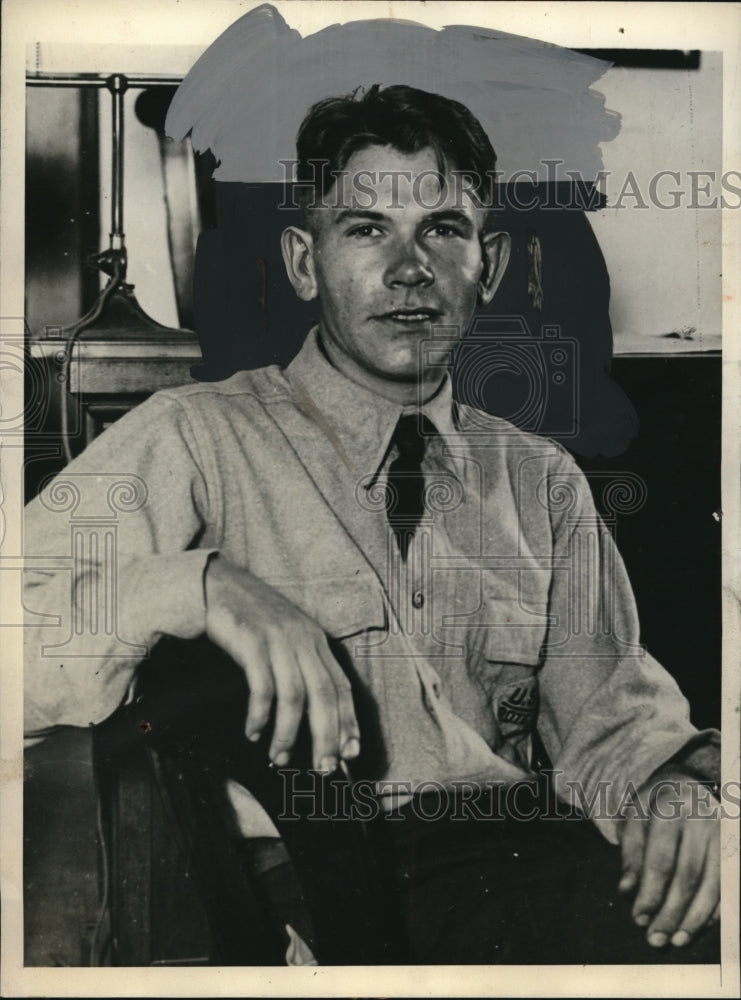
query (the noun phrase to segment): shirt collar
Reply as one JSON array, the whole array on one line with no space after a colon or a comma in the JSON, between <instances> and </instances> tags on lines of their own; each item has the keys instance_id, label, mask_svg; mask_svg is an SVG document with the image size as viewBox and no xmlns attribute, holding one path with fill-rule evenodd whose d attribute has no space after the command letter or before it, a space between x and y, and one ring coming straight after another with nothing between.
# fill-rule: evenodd
<instances>
[{"instance_id":1,"label":"shirt collar","mask_svg":"<svg viewBox=\"0 0 741 1000\"><path fill-rule=\"evenodd\" d=\"M418 411L418 406L401 406L352 381L331 365L319 346L318 328L314 327L309 333L299 353L287 367L286 372L300 406L321 428L334 446L340 459L354 475L376 477L387 453L392 435L401 414ZM433 398L420 408L443 436L456 434L456 428L450 378L446 375L444 382Z\"/></svg>"}]
</instances>

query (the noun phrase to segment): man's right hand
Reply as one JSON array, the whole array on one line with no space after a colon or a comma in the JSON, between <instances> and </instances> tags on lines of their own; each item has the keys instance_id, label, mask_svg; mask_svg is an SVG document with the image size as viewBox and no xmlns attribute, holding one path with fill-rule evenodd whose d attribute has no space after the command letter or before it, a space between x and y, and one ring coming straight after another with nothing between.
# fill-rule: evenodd
<instances>
[{"instance_id":1,"label":"man's right hand","mask_svg":"<svg viewBox=\"0 0 741 1000\"><path fill-rule=\"evenodd\" d=\"M302 717L307 711L312 740L314 768L329 774L337 769L340 758L350 760L360 752L359 733L349 681L330 650L326 635L320 626L276 590L253 575L218 555L210 560L205 573L206 614L206 632L245 672L249 690L249 703L245 731L249 740L258 741L268 721L274 698L276 702L275 725L268 756L279 768L287 765Z\"/></svg>"}]
</instances>

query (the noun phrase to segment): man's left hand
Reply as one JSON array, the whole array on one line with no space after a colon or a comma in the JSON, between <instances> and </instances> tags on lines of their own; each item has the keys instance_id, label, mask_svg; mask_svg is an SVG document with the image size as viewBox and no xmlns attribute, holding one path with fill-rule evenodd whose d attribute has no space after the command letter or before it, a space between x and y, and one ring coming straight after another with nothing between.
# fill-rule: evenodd
<instances>
[{"instance_id":1,"label":"man's left hand","mask_svg":"<svg viewBox=\"0 0 741 1000\"><path fill-rule=\"evenodd\" d=\"M656 773L641 791L651 793L641 797L644 802L650 799L649 817L632 814L623 820L621 841L623 872L619 885L620 892L637 890L632 910L634 923L647 928L647 940L653 947L662 947L670 941L676 947L686 946L704 927L719 920L720 896L720 838L719 805L709 792L680 772L668 770Z\"/></svg>"}]
</instances>

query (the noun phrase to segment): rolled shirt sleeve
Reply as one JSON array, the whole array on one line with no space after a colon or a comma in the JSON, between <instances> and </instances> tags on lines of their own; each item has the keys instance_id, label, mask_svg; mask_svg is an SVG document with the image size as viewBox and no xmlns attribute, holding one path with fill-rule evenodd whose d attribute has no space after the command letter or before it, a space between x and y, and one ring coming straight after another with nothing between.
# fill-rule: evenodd
<instances>
[{"instance_id":1,"label":"rolled shirt sleeve","mask_svg":"<svg viewBox=\"0 0 741 1000\"><path fill-rule=\"evenodd\" d=\"M26 507L24 524L25 692L25 735L33 737L56 725L85 726L100 722L115 710L125 697L136 667L163 633L189 639L205 628L204 572L213 549L195 548L209 519L209 499L196 444L186 415L177 400L161 394L151 398L112 426L61 472Z\"/></svg>"},{"instance_id":2,"label":"rolled shirt sleeve","mask_svg":"<svg viewBox=\"0 0 741 1000\"><path fill-rule=\"evenodd\" d=\"M699 734L689 719L689 705L671 675L641 646L636 605L625 567L608 528L596 511L588 482L573 461L564 453L551 481L562 501L551 513L554 543L549 625L540 680L541 706L538 727L556 771L556 787L562 798L591 805L591 816L608 840L617 841L614 817L625 800L671 757L681 762L683 754L703 761L703 770L717 771L719 734L712 729Z\"/></svg>"}]
</instances>

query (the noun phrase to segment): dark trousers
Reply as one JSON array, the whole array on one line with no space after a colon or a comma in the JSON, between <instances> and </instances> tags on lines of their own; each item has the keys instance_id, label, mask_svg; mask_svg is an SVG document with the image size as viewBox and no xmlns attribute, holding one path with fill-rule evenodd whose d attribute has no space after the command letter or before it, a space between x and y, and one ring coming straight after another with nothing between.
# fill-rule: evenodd
<instances>
[{"instance_id":1,"label":"dark trousers","mask_svg":"<svg viewBox=\"0 0 741 1000\"><path fill-rule=\"evenodd\" d=\"M128 766L130 752L146 743L160 790L196 868L222 964L279 964L285 951L283 927L313 925L310 941L321 964L490 964L718 962L718 932L707 933L688 949L652 949L630 918L630 901L619 896L620 854L586 820L546 818L555 814L546 781L540 784L538 817L529 821L513 819L508 808L491 808L486 796L461 811L460 800L448 799L445 812L436 819L438 803L419 802L365 826L345 820L331 793L348 785L341 773L316 782L303 768L293 784L285 772L268 767L269 725L261 742L252 745L244 736L247 693L244 672L208 641L164 640L140 674L137 697L97 730L97 768L115 773ZM244 869L242 843L231 828L231 808L224 802L223 779L228 776L250 789L279 827L301 888L277 903L275 924L266 918L262 882ZM309 735L304 725L293 757L299 762L311 760ZM293 914L293 900L303 901L309 914L301 921ZM337 818L331 822L315 818L316 812ZM532 795L523 795L519 803L527 809ZM475 818L481 814L509 817L497 819Z\"/></svg>"},{"instance_id":2,"label":"dark trousers","mask_svg":"<svg viewBox=\"0 0 741 1000\"><path fill-rule=\"evenodd\" d=\"M457 817L461 811L449 807L438 819L424 819L420 814L434 815L436 810L411 804L376 823L378 846L388 870L409 962L416 964L504 964L719 963L719 936L717 928L706 931L690 947L654 949L645 941L645 929L638 928L631 919L631 900L616 892L621 870L619 848L608 843L589 820L541 812L533 819ZM482 809L485 816L497 810Z\"/></svg>"}]
</instances>

